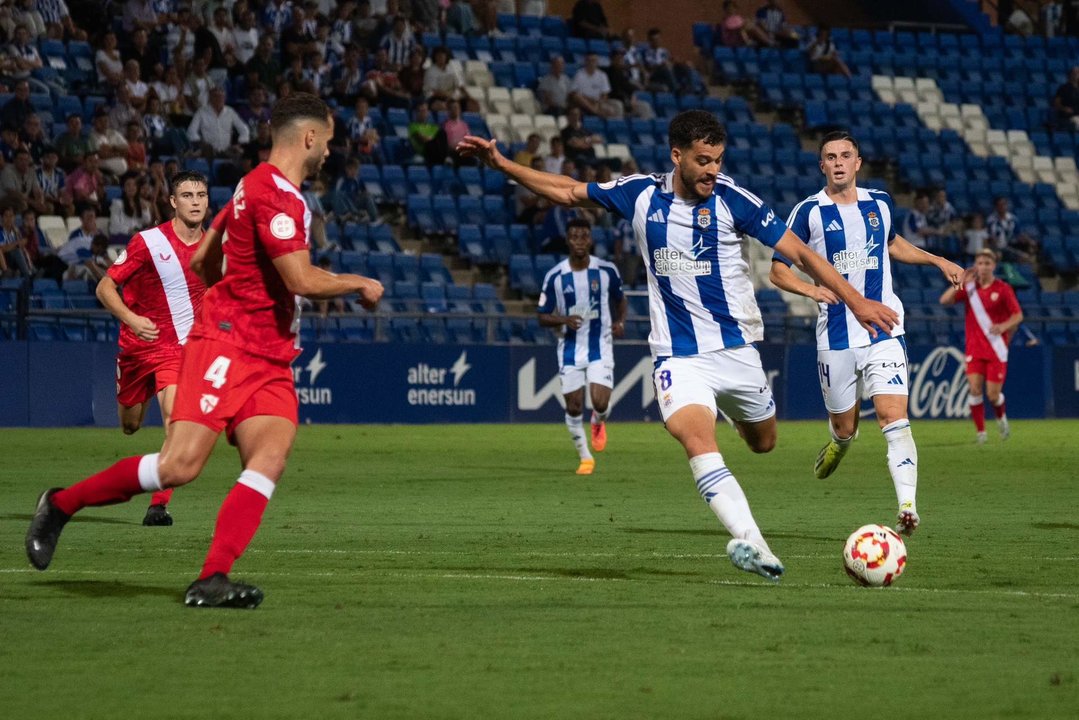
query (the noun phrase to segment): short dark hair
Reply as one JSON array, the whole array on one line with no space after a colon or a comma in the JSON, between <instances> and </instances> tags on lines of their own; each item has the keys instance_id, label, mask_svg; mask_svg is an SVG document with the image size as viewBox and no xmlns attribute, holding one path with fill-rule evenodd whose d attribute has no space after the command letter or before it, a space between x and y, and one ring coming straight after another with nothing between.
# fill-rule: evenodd
<instances>
[{"instance_id":1,"label":"short dark hair","mask_svg":"<svg viewBox=\"0 0 1079 720\"><path fill-rule=\"evenodd\" d=\"M586 219L578 217L571 220L567 223L566 227L567 237L570 230L576 228L583 228L591 232L591 223Z\"/></svg>"},{"instance_id":2,"label":"short dark hair","mask_svg":"<svg viewBox=\"0 0 1079 720\"><path fill-rule=\"evenodd\" d=\"M860 147L858 142L847 130L835 130L824 134L820 142L818 150L818 155L823 151L823 147L830 142L843 141L849 141L853 146L857 154L860 155Z\"/></svg>"},{"instance_id":3,"label":"short dark hair","mask_svg":"<svg viewBox=\"0 0 1079 720\"><path fill-rule=\"evenodd\" d=\"M206 176L200 172L188 170L181 170L173 175L169 182L170 191L170 195L174 195L179 185L185 182L195 182L209 187L208 180Z\"/></svg>"},{"instance_id":4,"label":"short dark hair","mask_svg":"<svg viewBox=\"0 0 1079 720\"><path fill-rule=\"evenodd\" d=\"M296 92L278 100L271 112L271 130L275 135L282 129L295 121L302 120L311 120L327 122L330 112L329 108L324 101L315 95L308 93Z\"/></svg>"},{"instance_id":5,"label":"short dark hair","mask_svg":"<svg viewBox=\"0 0 1079 720\"><path fill-rule=\"evenodd\" d=\"M692 146L694 142L700 140L709 145L720 145L725 143L727 135L724 126L714 114L703 110L688 110L680 113L671 120L668 131L670 147L675 148L686 149Z\"/></svg>"}]
</instances>

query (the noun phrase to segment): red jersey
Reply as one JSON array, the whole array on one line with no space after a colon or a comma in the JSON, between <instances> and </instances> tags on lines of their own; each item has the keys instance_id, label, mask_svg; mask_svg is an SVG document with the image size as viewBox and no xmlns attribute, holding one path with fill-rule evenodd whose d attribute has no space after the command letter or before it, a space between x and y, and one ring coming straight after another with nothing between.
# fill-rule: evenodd
<instances>
[{"instance_id":1,"label":"red jersey","mask_svg":"<svg viewBox=\"0 0 1079 720\"><path fill-rule=\"evenodd\" d=\"M152 342L142 341L127 325L122 325L119 338L120 353L131 355L159 353L165 350L178 352L186 341L201 307L206 288L203 282L190 268L190 262L198 247L198 242L187 245L177 236L171 221L135 234L106 273L121 287L124 304L137 314L151 319L160 330L158 339Z\"/></svg>"},{"instance_id":2,"label":"red jersey","mask_svg":"<svg viewBox=\"0 0 1079 720\"><path fill-rule=\"evenodd\" d=\"M248 352L274 361L291 362L299 352L299 298L289 291L272 262L277 257L299 251L307 251L311 214L299 190L276 167L263 162L241 180L223 215L227 237L223 239L224 269L222 279L207 292L204 310L192 332L193 336L220 340L242 348Z\"/></svg>"},{"instance_id":3,"label":"red jersey","mask_svg":"<svg viewBox=\"0 0 1079 720\"><path fill-rule=\"evenodd\" d=\"M990 325L1002 323L1021 310L1014 292L1010 285L998 278L994 279L987 287L981 287L974 283L981 306L984 310L984 316L973 307L965 287L961 287L956 291L955 300L966 304L965 321L966 347L966 355L971 358L992 359L1007 362L1007 346L1011 338L1011 332L998 336L991 336L988 331ZM992 337L999 337L1003 341L1004 355L1002 358L993 345Z\"/></svg>"}]
</instances>

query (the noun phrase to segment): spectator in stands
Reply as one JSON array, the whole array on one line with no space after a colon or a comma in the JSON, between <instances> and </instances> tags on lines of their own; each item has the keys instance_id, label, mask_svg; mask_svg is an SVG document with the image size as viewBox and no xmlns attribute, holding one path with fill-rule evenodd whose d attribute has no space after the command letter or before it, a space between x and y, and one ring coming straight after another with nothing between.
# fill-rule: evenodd
<instances>
[{"instance_id":1,"label":"spectator in stands","mask_svg":"<svg viewBox=\"0 0 1079 720\"><path fill-rule=\"evenodd\" d=\"M95 150L100 161L100 169L115 178L122 176L128 169L126 158L128 150L127 143L122 135L110 127L108 112L102 106L95 111L89 138L91 145Z\"/></svg>"},{"instance_id":2,"label":"spectator in stands","mask_svg":"<svg viewBox=\"0 0 1079 720\"><path fill-rule=\"evenodd\" d=\"M831 37L830 28L825 25L819 25L816 36L807 48L807 57L813 71L819 74L841 74L850 79L852 74L849 68L840 56Z\"/></svg>"},{"instance_id":3,"label":"spectator in stands","mask_svg":"<svg viewBox=\"0 0 1079 720\"><path fill-rule=\"evenodd\" d=\"M263 122L258 125L251 140L243 146L243 153L240 161L243 174L252 171L259 163L267 161L272 144L272 141L269 122Z\"/></svg>"},{"instance_id":4,"label":"spectator in stands","mask_svg":"<svg viewBox=\"0 0 1079 720\"><path fill-rule=\"evenodd\" d=\"M152 226L153 220L153 215L149 204L144 201L141 195L141 183L139 177L136 173L132 172L124 175L121 179L122 192L120 197L113 200L109 210L109 232L117 243L124 243L135 233Z\"/></svg>"},{"instance_id":5,"label":"spectator in stands","mask_svg":"<svg viewBox=\"0 0 1079 720\"><path fill-rule=\"evenodd\" d=\"M1079 66L1073 66L1069 72L1068 80L1059 87L1054 95L1053 102L1057 126L1063 129L1079 130Z\"/></svg>"},{"instance_id":6,"label":"spectator in stands","mask_svg":"<svg viewBox=\"0 0 1079 720\"><path fill-rule=\"evenodd\" d=\"M903 222L902 236L918 248L927 248L927 236L930 230L926 214L929 209L929 199L927 194L923 192L918 192L915 198L913 206Z\"/></svg>"},{"instance_id":7,"label":"spectator in stands","mask_svg":"<svg viewBox=\"0 0 1079 720\"><path fill-rule=\"evenodd\" d=\"M416 44L412 31L408 27L406 18L399 14L393 20L392 30L381 39L380 50L385 50L389 69L397 71L407 64L409 56Z\"/></svg>"},{"instance_id":8,"label":"spectator in stands","mask_svg":"<svg viewBox=\"0 0 1079 720\"><path fill-rule=\"evenodd\" d=\"M45 21L48 38L59 40L69 39L79 41L84 41L88 38L86 32L76 27L71 18L66 3L62 0L37 0L36 6Z\"/></svg>"},{"instance_id":9,"label":"spectator in stands","mask_svg":"<svg viewBox=\"0 0 1079 720\"><path fill-rule=\"evenodd\" d=\"M606 118L623 116L624 110L622 103L609 97L611 88L607 74L600 70L598 55L590 52L585 58L584 65L573 78L569 99L571 104L580 108L586 113Z\"/></svg>"},{"instance_id":10,"label":"spectator in stands","mask_svg":"<svg viewBox=\"0 0 1079 720\"><path fill-rule=\"evenodd\" d=\"M130 46L123 51L122 56L125 69L127 63L134 61L139 65L139 79L147 82L154 77L154 68L161 63L161 54L159 45L146 30L141 28L132 33Z\"/></svg>"},{"instance_id":11,"label":"spectator in stands","mask_svg":"<svg viewBox=\"0 0 1079 720\"><path fill-rule=\"evenodd\" d=\"M740 14L737 9L737 3L733 0L726 0L723 4L723 17L717 27L718 44L732 48L758 44L767 46L771 44L771 40L764 31L753 22Z\"/></svg>"},{"instance_id":12,"label":"spectator in stands","mask_svg":"<svg viewBox=\"0 0 1079 720\"><path fill-rule=\"evenodd\" d=\"M334 97L340 105L354 104L361 91L365 76L365 72L361 65L361 50L354 46L349 46L345 52L343 62L337 67L336 76L334 80ZM419 72L422 78L422 59L421 57Z\"/></svg>"},{"instance_id":13,"label":"spectator in stands","mask_svg":"<svg viewBox=\"0 0 1079 720\"><path fill-rule=\"evenodd\" d=\"M593 145L597 143L602 143L603 139L599 135L594 135L584 128L582 123L581 112L578 108L573 107L566 112L567 126L561 130L561 138L568 161L591 163L595 161L595 151Z\"/></svg>"},{"instance_id":14,"label":"spectator in stands","mask_svg":"<svg viewBox=\"0 0 1079 720\"><path fill-rule=\"evenodd\" d=\"M668 50L661 45L661 32L659 28L653 27L648 32L648 43L641 51L641 59L649 88L654 91L676 92L682 89L675 76L675 65Z\"/></svg>"},{"instance_id":15,"label":"spectator in stands","mask_svg":"<svg viewBox=\"0 0 1079 720\"><path fill-rule=\"evenodd\" d=\"M145 172L148 167L148 157L146 144L143 139L142 126L138 120L133 120L128 123L125 136L128 148L126 159L129 170L139 172Z\"/></svg>"},{"instance_id":16,"label":"spectator in stands","mask_svg":"<svg viewBox=\"0 0 1079 720\"><path fill-rule=\"evenodd\" d=\"M380 145L381 139L375 124L369 112L369 103L367 99L361 96L355 100L355 115L347 121L347 132L352 151L361 161L374 161ZM409 131L411 137L411 125Z\"/></svg>"},{"instance_id":17,"label":"spectator in stands","mask_svg":"<svg viewBox=\"0 0 1079 720\"><path fill-rule=\"evenodd\" d=\"M536 133L530 133L527 137L525 146L514 155L514 162L528 167L532 167L534 158L543 158L539 153L542 140L540 136Z\"/></svg>"},{"instance_id":18,"label":"spectator in stands","mask_svg":"<svg viewBox=\"0 0 1079 720\"><path fill-rule=\"evenodd\" d=\"M259 31L255 22L255 15L253 11L247 10L241 14L238 24L232 31L232 39L235 55L240 62L245 64L250 61L259 45Z\"/></svg>"},{"instance_id":19,"label":"spectator in stands","mask_svg":"<svg viewBox=\"0 0 1079 720\"><path fill-rule=\"evenodd\" d=\"M12 10L12 19L18 25L22 25L27 28L30 40L35 43L46 34L46 26L43 18L36 6L37 0L17 0L16 6Z\"/></svg>"},{"instance_id":20,"label":"spectator in stands","mask_svg":"<svg viewBox=\"0 0 1079 720\"><path fill-rule=\"evenodd\" d=\"M611 35L609 24L602 6L599 0L577 0L573 7L570 23L569 23L572 36L588 39L608 39Z\"/></svg>"},{"instance_id":21,"label":"spectator in stands","mask_svg":"<svg viewBox=\"0 0 1079 720\"><path fill-rule=\"evenodd\" d=\"M107 253L109 241L103 234L99 234L91 240L88 250L79 252L74 262L70 263L64 277L65 280L82 280L87 282L92 290L97 284L104 276L112 263L109 259Z\"/></svg>"},{"instance_id":22,"label":"spectator in stands","mask_svg":"<svg viewBox=\"0 0 1079 720\"><path fill-rule=\"evenodd\" d=\"M34 277L35 271L26 249L27 241L16 226L16 210L9 204L4 207L0 216L0 270L5 271L4 275L13 275L25 277Z\"/></svg>"},{"instance_id":23,"label":"spectator in stands","mask_svg":"<svg viewBox=\"0 0 1079 720\"><path fill-rule=\"evenodd\" d=\"M527 225L534 225L541 221L544 213L548 206L546 201L521 184L517 184L514 191L515 211L515 222ZM545 167L543 158L535 154L530 160L529 165L534 170L543 171Z\"/></svg>"},{"instance_id":24,"label":"spectator in stands","mask_svg":"<svg viewBox=\"0 0 1079 720\"><path fill-rule=\"evenodd\" d=\"M48 277L58 280L62 277L63 269L59 260L56 256L45 235L37 225L37 214L31 209L27 209L22 214L22 222L20 231L24 239L24 248L26 252L32 269L37 277Z\"/></svg>"},{"instance_id":25,"label":"spectator in stands","mask_svg":"<svg viewBox=\"0 0 1079 720\"><path fill-rule=\"evenodd\" d=\"M1035 29L1033 20L1027 12L1021 7L1014 7L1013 11L1008 15L1005 24L1005 31L1026 37L1033 35Z\"/></svg>"},{"instance_id":26,"label":"spectator in stands","mask_svg":"<svg viewBox=\"0 0 1079 720\"><path fill-rule=\"evenodd\" d=\"M639 99L636 93L644 88L634 81L625 63L625 51L619 47L612 51L609 66L605 69L611 89L610 97L615 100L621 102L625 108L630 109L634 115L642 119L651 119L656 116L651 105L645 101Z\"/></svg>"},{"instance_id":27,"label":"spectator in stands","mask_svg":"<svg viewBox=\"0 0 1079 720\"><path fill-rule=\"evenodd\" d=\"M963 233L964 245L964 251L971 263L979 251L987 248L991 249L989 234L986 228L984 216L979 212L973 212L966 217L966 228Z\"/></svg>"},{"instance_id":28,"label":"spectator in stands","mask_svg":"<svg viewBox=\"0 0 1079 720\"><path fill-rule=\"evenodd\" d=\"M48 146L42 156L41 166L35 170L36 176L46 202L53 206L53 212L67 217L75 215L71 194L66 187L67 181L66 173L57 166L59 156L54 146Z\"/></svg>"},{"instance_id":29,"label":"spectator in stands","mask_svg":"<svg viewBox=\"0 0 1079 720\"><path fill-rule=\"evenodd\" d=\"M445 140L448 151L448 157L453 160L455 165L461 165L462 161L456 150L458 144L469 132L469 125L463 120L461 104L455 100L451 100L447 105L447 119L442 123L441 130L445 136ZM475 162L470 160L467 164L472 164Z\"/></svg>"},{"instance_id":30,"label":"spectator in stands","mask_svg":"<svg viewBox=\"0 0 1079 720\"><path fill-rule=\"evenodd\" d=\"M5 127L22 128L27 118L36 112L30 98L30 84L25 80L20 80L14 84L14 95L3 107L0 111L0 125Z\"/></svg>"},{"instance_id":31,"label":"spectator in stands","mask_svg":"<svg viewBox=\"0 0 1079 720\"><path fill-rule=\"evenodd\" d=\"M459 0L450 0L446 13L446 31L463 35L473 35L478 33L479 26L470 3Z\"/></svg>"},{"instance_id":32,"label":"spectator in stands","mask_svg":"<svg viewBox=\"0 0 1079 720\"><path fill-rule=\"evenodd\" d=\"M148 97L146 111L142 117L142 134L151 154L157 155L174 152L168 137L170 125L164 114L163 108L160 100L155 93L151 92Z\"/></svg>"},{"instance_id":33,"label":"spectator in stands","mask_svg":"<svg viewBox=\"0 0 1079 720\"><path fill-rule=\"evenodd\" d=\"M15 154L23 146L19 138L17 127L4 125L0 130L0 157L3 161L0 165L0 169L6 164L10 163L14 160Z\"/></svg>"},{"instance_id":34,"label":"spectator in stands","mask_svg":"<svg viewBox=\"0 0 1079 720\"><path fill-rule=\"evenodd\" d=\"M407 129L408 137L416 156L423 159L426 164L431 165L441 164L445 160L447 149L443 144L444 140L439 137L439 126L431 120L427 103L419 102L412 113L412 117Z\"/></svg>"},{"instance_id":35,"label":"spectator in stands","mask_svg":"<svg viewBox=\"0 0 1079 720\"><path fill-rule=\"evenodd\" d=\"M372 103L385 107L392 107L409 108L412 104L411 96L402 87L397 73L390 65L387 52L384 48L379 48L376 52L372 68L368 72L361 92L370 99Z\"/></svg>"},{"instance_id":36,"label":"spectator in stands","mask_svg":"<svg viewBox=\"0 0 1079 720\"><path fill-rule=\"evenodd\" d=\"M210 100L210 91L215 85L208 73L207 65L204 59L196 57L191 64L191 68L184 83L184 94L188 109L194 114L199 110L206 107Z\"/></svg>"},{"instance_id":37,"label":"spectator in stands","mask_svg":"<svg viewBox=\"0 0 1079 720\"><path fill-rule=\"evenodd\" d=\"M571 81L565 73L565 61L560 55L552 56L549 72L540 79L537 86L537 96L543 112L547 114L560 115L565 113L568 105L571 88Z\"/></svg>"},{"instance_id":38,"label":"spectator in stands","mask_svg":"<svg viewBox=\"0 0 1079 720\"><path fill-rule=\"evenodd\" d=\"M60 165L65 172L69 172L82 163L84 156L93 149L88 138L82 134L82 117L77 113L70 113L66 119L67 129L56 138L54 145L58 153Z\"/></svg>"},{"instance_id":39,"label":"spectator in stands","mask_svg":"<svg viewBox=\"0 0 1079 720\"><path fill-rule=\"evenodd\" d=\"M365 48L371 48L380 37L377 33L378 27L378 19L373 15L370 0L359 0L356 12L353 17L352 22L354 42Z\"/></svg>"},{"instance_id":40,"label":"spectator in stands","mask_svg":"<svg viewBox=\"0 0 1079 720\"><path fill-rule=\"evenodd\" d=\"M1018 261L1032 264L1036 261L1038 248L1036 241L1018 226L1016 217L1010 210L1008 198L999 196L994 199L994 210L988 217L986 221L987 230L992 243L992 249L1000 252L1005 260Z\"/></svg>"},{"instance_id":41,"label":"spectator in stands","mask_svg":"<svg viewBox=\"0 0 1079 720\"><path fill-rule=\"evenodd\" d=\"M358 158L350 157L345 164L345 174L337 180L334 190L332 204L333 214L342 222L376 223L379 219L377 208L373 200L366 191L359 175L361 165Z\"/></svg>"},{"instance_id":42,"label":"spectator in stands","mask_svg":"<svg viewBox=\"0 0 1079 720\"><path fill-rule=\"evenodd\" d=\"M763 44L770 46L777 46L787 48L795 48L799 46L800 40L798 33L787 25L785 14L777 0L769 0L756 11L756 25L769 40Z\"/></svg>"},{"instance_id":43,"label":"spectator in stands","mask_svg":"<svg viewBox=\"0 0 1079 720\"><path fill-rule=\"evenodd\" d=\"M960 224L958 215L953 205L948 201L946 188L938 188L933 191L932 199L926 214L927 224L941 236L950 236L957 235L960 229Z\"/></svg>"},{"instance_id":44,"label":"spectator in stands","mask_svg":"<svg viewBox=\"0 0 1079 720\"><path fill-rule=\"evenodd\" d=\"M118 40L116 34L110 31L103 36L102 47L97 50L95 57L95 65L99 79L109 85L116 85L123 81L123 73L124 65L118 46Z\"/></svg>"},{"instance_id":45,"label":"spectator in stands","mask_svg":"<svg viewBox=\"0 0 1079 720\"><path fill-rule=\"evenodd\" d=\"M32 164L29 150L21 146L16 152L13 162L6 165L0 173L0 190L3 194L3 203L14 208L18 213L29 207L40 213L46 214L51 213L53 208L46 200L36 176L36 172Z\"/></svg>"},{"instance_id":46,"label":"spectator in stands","mask_svg":"<svg viewBox=\"0 0 1079 720\"><path fill-rule=\"evenodd\" d=\"M166 69L163 65L157 64L154 70L154 78L150 84L151 90L161 100L163 114L170 119L170 123L175 123L180 119L185 126L190 120L191 114L187 107L183 84L176 68L172 65Z\"/></svg>"},{"instance_id":47,"label":"spectator in stands","mask_svg":"<svg viewBox=\"0 0 1079 720\"><path fill-rule=\"evenodd\" d=\"M279 43L282 53L282 61L287 64L297 58L301 58L312 49L315 40L314 29L308 25L306 14L303 8L297 4L293 5L291 22L280 34Z\"/></svg>"},{"instance_id":48,"label":"spectator in stands","mask_svg":"<svg viewBox=\"0 0 1079 720\"><path fill-rule=\"evenodd\" d=\"M213 18L212 22L207 29L213 36L222 55L227 51L231 50L235 54L237 50L236 42L233 25L227 8L223 6L218 6L213 13Z\"/></svg>"},{"instance_id":49,"label":"spectator in stands","mask_svg":"<svg viewBox=\"0 0 1079 720\"><path fill-rule=\"evenodd\" d=\"M240 146L247 143L250 139L249 127L240 117L233 108L225 104L226 94L223 88L214 88L209 95L209 104L198 109L187 131L188 139L199 148L200 153L206 158L218 158L225 157L238 161L241 151Z\"/></svg>"},{"instance_id":50,"label":"spectator in stands","mask_svg":"<svg viewBox=\"0 0 1079 720\"><path fill-rule=\"evenodd\" d=\"M88 205L94 207L95 211L104 209L103 205L106 198L105 188L107 183L99 165L100 160L96 151L89 151L85 155L80 165L68 175L67 184L71 191L72 198L76 205Z\"/></svg>"},{"instance_id":51,"label":"spectator in stands","mask_svg":"<svg viewBox=\"0 0 1079 720\"><path fill-rule=\"evenodd\" d=\"M124 7L122 23L123 30L128 34L132 33L137 29L143 29L149 32L156 30L159 20L153 0L127 0Z\"/></svg>"},{"instance_id":52,"label":"spectator in stands","mask_svg":"<svg viewBox=\"0 0 1079 720\"><path fill-rule=\"evenodd\" d=\"M1062 3L1055 0L1051 0L1043 4L1040 10L1040 18L1043 35L1048 38L1063 36L1065 32L1064 16Z\"/></svg>"},{"instance_id":53,"label":"spectator in stands","mask_svg":"<svg viewBox=\"0 0 1079 720\"><path fill-rule=\"evenodd\" d=\"M257 129L259 124L270 121L271 109L267 101L266 92L262 86L254 86L248 90L246 104L242 105L237 111L241 118L248 126L252 135Z\"/></svg>"},{"instance_id":54,"label":"spectator in stands","mask_svg":"<svg viewBox=\"0 0 1079 720\"><path fill-rule=\"evenodd\" d=\"M26 118L19 137L20 144L29 150L33 165L39 164L46 148L50 145L46 136L40 116L33 114Z\"/></svg>"},{"instance_id":55,"label":"spectator in stands","mask_svg":"<svg viewBox=\"0 0 1079 720\"><path fill-rule=\"evenodd\" d=\"M140 66L137 60L132 59L125 63L123 72L124 84L130 104L140 113L144 110L149 89L148 84L143 81L140 76Z\"/></svg>"},{"instance_id":56,"label":"spectator in stands","mask_svg":"<svg viewBox=\"0 0 1079 720\"><path fill-rule=\"evenodd\" d=\"M549 152L544 161L543 171L554 174L560 174L564 163L567 159L564 153L564 143L561 137L556 135L550 138L549 143Z\"/></svg>"},{"instance_id":57,"label":"spectator in stands","mask_svg":"<svg viewBox=\"0 0 1079 720\"><path fill-rule=\"evenodd\" d=\"M413 104L425 100L426 95L425 84L425 77L428 70L423 67L426 60L426 55L422 46L417 45L409 55L409 62L398 74L402 88L410 97ZM444 101L439 103L439 109L445 110Z\"/></svg>"},{"instance_id":58,"label":"spectator in stands","mask_svg":"<svg viewBox=\"0 0 1079 720\"><path fill-rule=\"evenodd\" d=\"M464 83L456 67L450 64L450 53L446 47L437 47L432 52L432 62L425 71L423 83L423 92L430 107L434 110L439 111L445 108L445 104L451 100L457 100L465 104L469 103L470 99L464 89Z\"/></svg>"},{"instance_id":59,"label":"spectator in stands","mask_svg":"<svg viewBox=\"0 0 1079 720\"><path fill-rule=\"evenodd\" d=\"M272 35L267 34L262 36L256 52L247 64L247 71L256 75L259 84L265 87L275 87L282 72L282 68L276 56L274 39Z\"/></svg>"},{"instance_id":60,"label":"spectator in stands","mask_svg":"<svg viewBox=\"0 0 1079 720\"><path fill-rule=\"evenodd\" d=\"M27 27L23 25L16 25L13 41L8 49L9 55L14 60L14 71L8 73L17 80L29 79L33 71L43 67L43 62L37 47L31 39Z\"/></svg>"},{"instance_id":61,"label":"spectator in stands","mask_svg":"<svg viewBox=\"0 0 1079 720\"><path fill-rule=\"evenodd\" d=\"M140 111L133 106L126 84L122 84L115 87L113 102L108 107L108 123L111 129L122 132L126 129L127 124L133 120L137 121L141 119Z\"/></svg>"}]
</instances>

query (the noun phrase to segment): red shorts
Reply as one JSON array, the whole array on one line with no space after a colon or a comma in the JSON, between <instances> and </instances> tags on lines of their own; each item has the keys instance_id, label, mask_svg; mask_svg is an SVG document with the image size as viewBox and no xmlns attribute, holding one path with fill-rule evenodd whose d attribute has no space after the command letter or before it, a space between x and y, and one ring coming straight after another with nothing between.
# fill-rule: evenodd
<instances>
[{"instance_id":1,"label":"red shorts","mask_svg":"<svg viewBox=\"0 0 1079 720\"><path fill-rule=\"evenodd\" d=\"M290 365L265 359L226 342L203 338L191 338L185 347L173 410L172 419L199 423L219 433L225 429L231 442L236 427L246 419L263 415L282 417L298 425L298 400Z\"/></svg>"},{"instance_id":2,"label":"red shorts","mask_svg":"<svg viewBox=\"0 0 1079 720\"><path fill-rule=\"evenodd\" d=\"M177 383L181 362L181 354L177 352L153 356L142 355L138 356L126 355L122 353L117 356L116 376L117 382L117 397L119 404L125 407L133 407L146 402L166 387Z\"/></svg>"},{"instance_id":3,"label":"red shorts","mask_svg":"<svg viewBox=\"0 0 1079 720\"><path fill-rule=\"evenodd\" d=\"M1007 362L1002 362L997 358L975 358L969 355L966 358L967 374L976 374L981 375L985 378L987 382L1003 384L1005 380L1007 369Z\"/></svg>"}]
</instances>

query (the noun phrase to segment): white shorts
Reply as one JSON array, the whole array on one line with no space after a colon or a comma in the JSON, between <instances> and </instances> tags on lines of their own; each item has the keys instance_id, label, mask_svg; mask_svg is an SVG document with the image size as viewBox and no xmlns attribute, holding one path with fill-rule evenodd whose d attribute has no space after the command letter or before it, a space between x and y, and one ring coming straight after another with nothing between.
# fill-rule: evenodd
<instances>
[{"instance_id":1,"label":"white shorts","mask_svg":"<svg viewBox=\"0 0 1079 720\"><path fill-rule=\"evenodd\" d=\"M680 409L688 405L704 405L716 414L719 409L732 420L751 423L763 421L775 415L776 409L771 389L768 384L758 351L751 344L684 357L669 357L659 362L653 373L654 388L664 422Z\"/></svg>"},{"instance_id":2,"label":"white shorts","mask_svg":"<svg viewBox=\"0 0 1079 720\"><path fill-rule=\"evenodd\" d=\"M585 366L580 367L572 366L565 366L560 369L559 376L563 395L567 395L583 387L587 384L594 384L613 389L613 363L601 360L592 362Z\"/></svg>"},{"instance_id":3,"label":"white shorts","mask_svg":"<svg viewBox=\"0 0 1079 720\"><path fill-rule=\"evenodd\" d=\"M905 347L899 339L893 338L868 346L838 350L818 350L818 373L825 404L829 413L836 414L845 412L861 401L863 386L868 397L880 395L908 395L908 371Z\"/></svg>"}]
</instances>

